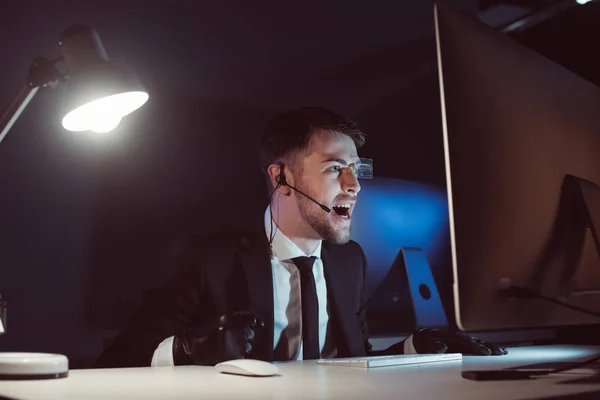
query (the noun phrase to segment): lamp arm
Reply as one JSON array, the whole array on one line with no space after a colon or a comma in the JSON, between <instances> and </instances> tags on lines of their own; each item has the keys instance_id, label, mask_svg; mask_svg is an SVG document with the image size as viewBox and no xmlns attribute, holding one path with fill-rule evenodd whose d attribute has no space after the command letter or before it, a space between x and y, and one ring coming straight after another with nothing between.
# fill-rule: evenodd
<instances>
[{"instance_id":1,"label":"lamp arm","mask_svg":"<svg viewBox=\"0 0 600 400\"><path fill-rule=\"evenodd\" d=\"M2 141L23 111L27 106L39 89L39 87L32 88L25 84L21 89L0 120L0 143Z\"/></svg>"},{"instance_id":2,"label":"lamp arm","mask_svg":"<svg viewBox=\"0 0 600 400\"><path fill-rule=\"evenodd\" d=\"M24 110L41 87L45 87L49 86L54 87L64 78L57 70L54 66L54 62L48 60L44 58L36 58L30 67L26 85L23 86L6 111L0 119L0 143L2 141Z\"/></svg>"}]
</instances>

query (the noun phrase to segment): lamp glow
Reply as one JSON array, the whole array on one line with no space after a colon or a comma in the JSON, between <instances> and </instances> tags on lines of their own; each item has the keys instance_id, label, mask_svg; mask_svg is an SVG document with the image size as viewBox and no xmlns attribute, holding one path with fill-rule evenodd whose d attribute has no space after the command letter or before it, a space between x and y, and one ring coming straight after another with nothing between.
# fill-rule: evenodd
<instances>
[{"instance_id":1,"label":"lamp glow","mask_svg":"<svg viewBox=\"0 0 600 400\"><path fill-rule=\"evenodd\" d=\"M150 98L146 92L138 91L133 91L109 96L87 103L69 112L63 119L62 124L64 128L70 131L82 131L89 130L100 133L108 132L117 127L123 117L138 109Z\"/></svg>"}]
</instances>

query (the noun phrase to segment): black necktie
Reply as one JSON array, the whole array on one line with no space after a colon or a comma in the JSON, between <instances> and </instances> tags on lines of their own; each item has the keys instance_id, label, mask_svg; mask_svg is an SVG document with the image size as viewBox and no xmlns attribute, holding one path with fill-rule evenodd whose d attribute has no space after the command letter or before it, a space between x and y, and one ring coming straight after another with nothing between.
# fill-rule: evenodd
<instances>
[{"instance_id":1,"label":"black necktie","mask_svg":"<svg viewBox=\"0 0 600 400\"><path fill-rule=\"evenodd\" d=\"M292 260L299 270L301 283L302 321L303 359L320 359L319 348L319 315L318 300L315 281L312 269L316 257L297 257Z\"/></svg>"}]
</instances>

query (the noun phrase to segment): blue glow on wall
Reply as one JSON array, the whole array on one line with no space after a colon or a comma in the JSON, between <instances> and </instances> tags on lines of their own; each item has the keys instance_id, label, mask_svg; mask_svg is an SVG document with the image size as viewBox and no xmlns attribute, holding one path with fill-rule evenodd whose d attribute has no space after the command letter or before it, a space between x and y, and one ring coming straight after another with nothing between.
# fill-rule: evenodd
<instances>
[{"instance_id":1,"label":"blue glow on wall","mask_svg":"<svg viewBox=\"0 0 600 400\"><path fill-rule=\"evenodd\" d=\"M364 250L369 267L369 289L374 290L385 276L402 247L419 247L423 250L434 273L443 261L444 252L449 244L449 231L447 195L445 187L439 187L411 181L375 177L371 180L360 180L361 190L358 196L358 202L352 218L352 239L358 242Z\"/></svg>"}]
</instances>

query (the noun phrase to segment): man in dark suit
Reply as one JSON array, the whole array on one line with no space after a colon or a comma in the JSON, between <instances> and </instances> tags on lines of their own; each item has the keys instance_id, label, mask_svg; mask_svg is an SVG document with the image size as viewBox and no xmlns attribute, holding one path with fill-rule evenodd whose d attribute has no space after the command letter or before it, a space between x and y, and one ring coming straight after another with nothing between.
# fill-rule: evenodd
<instances>
[{"instance_id":1,"label":"man in dark suit","mask_svg":"<svg viewBox=\"0 0 600 400\"><path fill-rule=\"evenodd\" d=\"M352 215L360 190L359 178L371 176L372 161L358 157L358 149L365 143L365 136L353 121L323 108L308 107L284 113L274 118L261 140L261 162L271 190L270 201L255 232L191 237L179 243L173 253L170 278L160 287L146 293L140 307L117 337L104 349L98 364L102 367L182 365L187 364L212 365L228 359L251 358L274 361L405 353L457 351L472 354L505 354L503 348L463 335L433 330L417 331L406 340L382 352L374 352L371 347L366 319L367 303L366 284L367 266L362 248L349 238Z\"/></svg>"}]
</instances>

